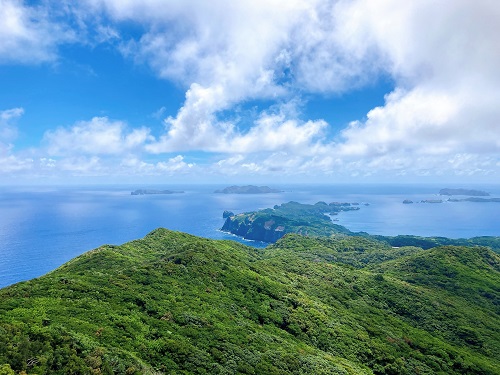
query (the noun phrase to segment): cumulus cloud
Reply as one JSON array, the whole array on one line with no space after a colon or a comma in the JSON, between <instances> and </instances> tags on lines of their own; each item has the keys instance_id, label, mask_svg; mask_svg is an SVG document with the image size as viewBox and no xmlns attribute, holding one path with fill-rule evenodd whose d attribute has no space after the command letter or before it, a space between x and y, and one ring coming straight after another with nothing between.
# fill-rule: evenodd
<instances>
[{"instance_id":1,"label":"cumulus cloud","mask_svg":"<svg viewBox=\"0 0 500 375\"><path fill-rule=\"evenodd\" d=\"M107 117L95 117L88 121L82 121L69 128L59 128L53 131L48 131L44 136L44 140L47 145L47 150L50 155L59 155L59 156L79 154L88 155L111 155L124 154L142 148L145 142L152 138L149 134L150 130L146 128L139 128L128 130L125 122L109 120Z\"/></svg>"},{"instance_id":2,"label":"cumulus cloud","mask_svg":"<svg viewBox=\"0 0 500 375\"><path fill-rule=\"evenodd\" d=\"M414 89L408 93L398 89L386 97L386 104L382 107L378 107L370 111L365 122L354 121L341 133L346 142L338 147L339 153L348 156L372 156L382 155L399 150L403 150L410 153L419 152L434 154L451 152L462 134L454 134L454 124L449 120L457 120L458 107L452 97L444 93L434 92L418 89Z\"/></svg>"},{"instance_id":3,"label":"cumulus cloud","mask_svg":"<svg viewBox=\"0 0 500 375\"><path fill-rule=\"evenodd\" d=\"M61 43L74 42L76 38L76 32L64 23L54 19L55 15L47 4L43 3L37 6L29 6L22 1L12 0L0 0L0 63L14 63L35 64L43 62L54 61L57 57L57 48Z\"/></svg>"},{"instance_id":4,"label":"cumulus cloud","mask_svg":"<svg viewBox=\"0 0 500 375\"><path fill-rule=\"evenodd\" d=\"M473 6L466 0L461 0L448 4L437 4L433 1L401 2L396 0L314 1L218 2L207 4L196 2L170 3L164 8L153 0L140 3L92 0L93 6L104 10L116 21L133 20L149 26L140 39L129 41L123 50L138 61L147 62L162 77L184 83L187 88L186 99L176 116L166 119L166 132L158 141L147 146L149 151L155 153L194 149L215 152L244 153L312 149L317 154L308 163L316 161L320 169L329 164L326 160L344 159L346 165L356 158L360 160L406 153L432 156L442 161L458 153L497 153L500 146L498 95L500 55L495 36L500 32L500 11L493 1L481 1ZM364 121L354 120L338 137L335 145L323 136L328 124L321 120L301 121L297 119L264 114L247 130L238 130L238 124L218 118L220 113L252 98L291 98L299 92L322 93L341 93L371 82L381 75L391 76L397 88L386 97L385 105L371 110Z\"/></svg>"},{"instance_id":5,"label":"cumulus cloud","mask_svg":"<svg viewBox=\"0 0 500 375\"><path fill-rule=\"evenodd\" d=\"M185 89L185 101L176 114L165 119L165 129L154 137L147 128L131 129L123 122L99 117L47 132L44 139L50 157L83 157L97 168L103 157L117 157L124 169L155 173L193 170L181 156L154 163L143 161L141 153L176 154L194 150L226 155L209 167L213 171L241 170L245 173L334 173L368 175L377 172L399 175L413 173L417 175L459 173L487 175L499 170L500 120L500 51L497 40L500 33L500 9L494 0L481 0L473 4L468 0L438 3L431 0L407 2L396 0L246 0L238 1L216 0L211 2L146 0L139 2L115 0L87 0L75 6L86 22L94 16L95 41L102 44L117 40L122 54L140 64L148 64L158 76L175 82ZM29 62L26 51L32 55L33 61L49 61L55 58L57 45L70 40L76 33L56 22L43 6L27 7L23 2L0 0L0 61ZM363 119L355 119L333 137L329 124L320 119L307 119L307 113L286 110L284 103L291 103L308 95L338 95L376 82L381 77L389 77L395 88L386 95L384 105L370 110ZM261 103L260 114L243 125L229 113L254 99ZM137 34L121 33L121 27L131 22L141 25ZM127 40L123 35L135 35Z\"/></svg>"},{"instance_id":6,"label":"cumulus cloud","mask_svg":"<svg viewBox=\"0 0 500 375\"><path fill-rule=\"evenodd\" d=\"M309 14L315 2L291 1L254 1L202 3L193 1L180 3L170 2L166 8L155 1L145 1L139 6L134 2L96 1L89 2L95 7L105 9L112 18L118 21L133 20L148 25L148 31L137 40L132 40L122 47L123 52L138 61L146 61L162 77L180 82L186 86L186 100L176 115L166 119L166 134L155 144L148 146L150 152L168 152L195 149L207 151L232 151L237 148L244 152L282 148L287 141L294 140L288 147L293 147L305 138L311 138L325 126L319 120L302 123L296 119L284 121L278 126L276 118L258 121L250 132L239 131L238 124L218 118L218 114L250 99L261 98L273 99L290 97L292 90L285 84L287 72L291 67L291 54L287 49L298 21ZM287 140L280 140L280 130L291 131ZM262 130L266 132L263 136L256 134Z\"/></svg>"},{"instance_id":7,"label":"cumulus cloud","mask_svg":"<svg viewBox=\"0 0 500 375\"><path fill-rule=\"evenodd\" d=\"M430 1L404 2L389 0L378 3L363 0L340 3L339 13L351 36L349 48L356 51L375 47L385 58L385 68L395 79L398 87L386 99L385 105L371 110L367 115L367 121L354 122L342 132L342 143L337 150L341 155L363 157L371 157L406 152L416 155L443 156L440 161L446 161L448 156L458 154L498 154L500 149L500 108L497 104L500 99L500 93L497 88L500 83L500 51L497 47L497 36L500 31L500 11L493 1L482 1L473 5L467 1L455 1L452 7Z\"/></svg>"},{"instance_id":8,"label":"cumulus cloud","mask_svg":"<svg viewBox=\"0 0 500 375\"><path fill-rule=\"evenodd\" d=\"M234 123L217 121L213 114L207 114L204 105L208 101L202 100L199 104L192 104L197 107L196 111L185 111L181 108L180 116L190 116L186 119L177 117L176 119L170 118L166 120L168 131L156 142L152 142L146 146L146 150L152 153L175 152L173 151L197 149L210 152L245 153L251 153L267 151L290 150L301 153L310 152L318 147L317 142L327 125L326 121L301 121L289 115L290 110L287 105L281 106L276 110L261 113L259 117L248 131L239 131Z\"/></svg>"}]
</instances>

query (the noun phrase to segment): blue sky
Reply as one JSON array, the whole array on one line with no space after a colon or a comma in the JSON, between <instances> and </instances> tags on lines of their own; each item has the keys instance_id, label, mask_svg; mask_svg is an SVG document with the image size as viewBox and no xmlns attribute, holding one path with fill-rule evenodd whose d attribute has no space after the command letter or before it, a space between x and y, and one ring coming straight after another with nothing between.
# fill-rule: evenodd
<instances>
[{"instance_id":1,"label":"blue sky","mask_svg":"<svg viewBox=\"0 0 500 375\"><path fill-rule=\"evenodd\" d=\"M498 182L500 167L500 51L497 44L500 33L500 8L495 1L457 1L339 0L195 1L125 0L39 1L0 0L0 182L5 184L86 183L143 183L376 182L448 182L468 184Z\"/></svg>"}]
</instances>

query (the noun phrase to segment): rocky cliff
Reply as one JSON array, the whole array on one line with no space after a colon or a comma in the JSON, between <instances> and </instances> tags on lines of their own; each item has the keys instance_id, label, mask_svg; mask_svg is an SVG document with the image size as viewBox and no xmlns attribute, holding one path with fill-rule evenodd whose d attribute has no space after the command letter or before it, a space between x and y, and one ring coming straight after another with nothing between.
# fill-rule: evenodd
<instances>
[{"instance_id":1,"label":"rocky cliff","mask_svg":"<svg viewBox=\"0 0 500 375\"><path fill-rule=\"evenodd\" d=\"M287 226L283 225L283 223L278 223L274 220L255 220L256 216L240 214L239 215L227 217L225 222L221 230L240 236L246 239L271 243L275 242L287 233L290 233L291 227L287 230Z\"/></svg>"}]
</instances>

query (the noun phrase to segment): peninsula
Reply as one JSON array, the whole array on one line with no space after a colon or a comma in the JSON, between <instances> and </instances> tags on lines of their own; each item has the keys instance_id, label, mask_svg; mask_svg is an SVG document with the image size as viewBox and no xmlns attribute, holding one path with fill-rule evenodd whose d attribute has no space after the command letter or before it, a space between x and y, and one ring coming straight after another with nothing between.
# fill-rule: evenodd
<instances>
[{"instance_id":1,"label":"peninsula","mask_svg":"<svg viewBox=\"0 0 500 375\"><path fill-rule=\"evenodd\" d=\"M274 242L288 233L296 233L305 235L322 236L328 236L340 233L347 234L353 234L348 229L340 225L334 224L328 215L335 215L339 212L346 211L359 210L358 204L344 203L335 202L328 204L324 202L319 202L315 204L303 204L296 202L290 202L280 205L276 205L272 208L251 212L228 216L221 230L240 236L246 239L255 240L266 242Z\"/></svg>"},{"instance_id":2,"label":"peninsula","mask_svg":"<svg viewBox=\"0 0 500 375\"><path fill-rule=\"evenodd\" d=\"M359 210L359 203L345 203L335 202L328 204L324 202L319 202L315 204L303 204L296 202L288 202L274 207L255 211L237 214L227 211L224 224L220 230L242 237L246 239L274 243L287 234L294 233L309 237L337 237L350 236L361 237L382 242L394 247L415 246L425 249L443 245L466 246L488 246L494 251L500 253L500 237L490 236L485 236L469 238L452 239L445 237L424 237L412 235L385 236L379 235L371 235L365 232L353 232L344 226L332 223L331 216L343 211ZM426 203L440 203L427 201Z\"/></svg>"},{"instance_id":3,"label":"peninsula","mask_svg":"<svg viewBox=\"0 0 500 375\"><path fill-rule=\"evenodd\" d=\"M279 193L283 191L277 189L273 189L267 186L260 186L248 185L246 186L233 186L227 187L221 190L217 190L213 193L234 194L258 194Z\"/></svg>"}]
</instances>

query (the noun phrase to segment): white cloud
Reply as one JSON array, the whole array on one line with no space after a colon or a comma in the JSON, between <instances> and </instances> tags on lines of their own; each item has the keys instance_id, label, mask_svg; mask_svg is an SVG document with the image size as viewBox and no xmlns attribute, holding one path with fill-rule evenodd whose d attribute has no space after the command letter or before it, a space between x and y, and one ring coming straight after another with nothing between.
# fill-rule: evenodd
<instances>
[{"instance_id":1,"label":"white cloud","mask_svg":"<svg viewBox=\"0 0 500 375\"><path fill-rule=\"evenodd\" d=\"M141 150L146 141L150 140L149 129L145 128L138 128L129 131L125 123L118 121L112 121L105 117L95 117L88 121L82 121L69 128L59 128L53 131L48 131L44 136L44 140L47 145L48 154L61 156L68 155L110 155L125 154L134 150Z\"/></svg>"},{"instance_id":2,"label":"white cloud","mask_svg":"<svg viewBox=\"0 0 500 375\"><path fill-rule=\"evenodd\" d=\"M80 156L74 157L65 158L57 162L57 166L62 173L68 172L74 176L96 176L108 174L109 170L104 166L103 166L99 157L95 156L89 157Z\"/></svg>"},{"instance_id":3,"label":"white cloud","mask_svg":"<svg viewBox=\"0 0 500 375\"><path fill-rule=\"evenodd\" d=\"M7 144L13 141L17 136L18 132L16 127L11 123L18 118L22 116L24 112L24 108L13 108L6 110L0 111L0 152L3 148L7 148Z\"/></svg>"},{"instance_id":4,"label":"white cloud","mask_svg":"<svg viewBox=\"0 0 500 375\"><path fill-rule=\"evenodd\" d=\"M22 108L12 108L12 109L0 111L0 125L4 125L5 124L12 119L18 118L24 114L24 109Z\"/></svg>"},{"instance_id":5,"label":"white cloud","mask_svg":"<svg viewBox=\"0 0 500 375\"><path fill-rule=\"evenodd\" d=\"M160 162L157 164L157 168L162 171L175 172L192 168L195 165L192 163L187 164L189 163L184 162L184 157L180 155L178 155L175 157L170 159L166 162Z\"/></svg>"},{"instance_id":6,"label":"white cloud","mask_svg":"<svg viewBox=\"0 0 500 375\"><path fill-rule=\"evenodd\" d=\"M100 169L110 164L104 158L115 157L125 170L149 173L188 171L194 169L181 156L153 163L142 160L142 153L180 153L195 150L228 155L209 167L209 171L253 173L339 174L364 176L377 173L402 175L457 174L491 175L499 172L500 134L500 51L497 37L500 33L500 8L493 0L456 0L452 2L381 0L306 0L178 1L145 0L140 2L117 0L88 0L78 8L83 20L95 26L95 41L104 43L120 40L121 52L138 63L146 63L161 77L179 83L186 91L185 101L176 114L166 119L164 132L153 138L147 128L130 130L124 122L100 118L47 132L44 139L49 156L82 159L83 163ZM58 44L73 40L78 30L68 31L46 7L26 7L23 2L0 0L0 57L0 61L37 62L55 60ZM305 114L288 110L284 104L276 111L277 103L289 103L308 94L339 94L377 81L382 76L391 78L395 86L383 105L368 112L365 119L355 119L332 140L329 125L321 119L303 119ZM245 126L227 114L255 98L274 107L262 110L256 120ZM130 22L139 23L145 32L134 39L122 40L121 26ZM4 154L10 156L15 127L4 125Z\"/></svg>"},{"instance_id":7,"label":"white cloud","mask_svg":"<svg viewBox=\"0 0 500 375\"><path fill-rule=\"evenodd\" d=\"M160 141L147 147L149 151L155 153L179 151L190 149L206 149L213 148L215 143L220 142L227 134L231 132L231 128L224 128L224 124L218 124L215 119L214 112L217 107L222 108L223 102L223 87L204 88L197 84L193 84L186 94L186 100L184 106L180 109L176 118L167 118L165 122L168 128L167 133L161 137Z\"/></svg>"},{"instance_id":8,"label":"white cloud","mask_svg":"<svg viewBox=\"0 0 500 375\"><path fill-rule=\"evenodd\" d=\"M147 146L148 151L155 153L195 150L214 152L243 153L309 150L319 160L344 158L347 164L353 158L365 158L403 153L433 156L440 160L456 153L478 153L499 152L500 95L497 89L500 83L500 50L496 47L500 26L500 11L494 2L485 0L473 5L467 0L441 5L429 0L414 2L357 0L353 1L248 1L232 2L218 1L208 4L191 1L165 4L152 0L141 3L97 0L91 4L102 7L117 21L134 20L147 26L147 32L138 40L130 41L125 50L138 61L146 61L163 77L184 83L188 87L184 104L175 117L166 119L167 131L158 141ZM377 79L382 74L392 77L397 87L386 99L386 104L369 112L366 121L355 121L343 131L336 147L323 136L328 125L322 120L307 121L265 113L247 130L238 129L238 124L218 117L220 113L252 98L288 98L298 90L315 93L336 93L350 90ZM324 156L327 147L333 156Z\"/></svg>"},{"instance_id":9,"label":"white cloud","mask_svg":"<svg viewBox=\"0 0 500 375\"><path fill-rule=\"evenodd\" d=\"M33 159L29 158L21 158L14 155L8 155L2 156L0 153L0 173L5 174L9 174L15 172L26 172L31 170L33 166Z\"/></svg>"},{"instance_id":10,"label":"white cloud","mask_svg":"<svg viewBox=\"0 0 500 375\"><path fill-rule=\"evenodd\" d=\"M41 169L44 170L50 170L56 167L57 163L57 162L55 159L47 158L44 157L39 160L39 164Z\"/></svg>"},{"instance_id":11,"label":"white cloud","mask_svg":"<svg viewBox=\"0 0 500 375\"><path fill-rule=\"evenodd\" d=\"M401 90L397 90L387 96L385 106L373 109L367 115L367 119L364 123L357 121L350 124L342 133L345 143L339 146L338 150L341 155L352 156L368 156L383 155L394 151L403 150L410 153L419 152L431 154L442 153L447 153L453 150L455 138L453 125L450 120L455 119L458 111L457 103L450 96L443 93L425 91L419 89L415 89L410 92L405 92Z\"/></svg>"},{"instance_id":12,"label":"white cloud","mask_svg":"<svg viewBox=\"0 0 500 375\"><path fill-rule=\"evenodd\" d=\"M188 173L192 171L195 166L195 163L185 163L183 155L178 155L167 160L154 163L149 163L139 159L136 157L130 157L123 159L120 165L121 169L121 173L125 174L142 175L175 175Z\"/></svg>"},{"instance_id":13,"label":"white cloud","mask_svg":"<svg viewBox=\"0 0 500 375\"><path fill-rule=\"evenodd\" d=\"M212 99L202 99L196 103L191 101L195 99L189 96L187 100L188 105L196 109L190 110L180 109L177 119L167 118L168 131L157 141L147 145L146 150L153 153L171 152L195 149L211 152L244 153L253 153L267 151L292 150L299 153L310 153L319 147L317 143L327 125L324 120L304 122L290 117L290 110L289 105L280 106L277 111L263 112L248 131L241 131L237 129L236 125L230 122L219 122L206 106L217 94L211 95L211 90L196 89L202 92L195 97L200 99L200 95L210 97Z\"/></svg>"},{"instance_id":14,"label":"white cloud","mask_svg":"<svg viewBox=\"0 0 500 375\"><path fill-rule=\"evenodd\" d=\"M24 108L14 108L6 110L0 111L0 157L9 155L14 146L12 143L17 137L18 133L17 127L13 124L18 118L22 116L24 112ZM11 164L13 160L10 157L5 159L4 160L5 165Z\"/></svg>"},{"instance_id":15,"label":"white cloud","mask_svg":"<svg viewBox=\"0 0 500 375\"><path fill-rule=\"evenodd\" d=\"M314 152L315 147L314 141L322 135L322 131L328 124L323 121L310 121L300 124L298 120L292 119L286 119L282 114L274 115L263 114L247 134L234 136L226 147L229 151L251 152L289 150L299 154Z\"/></svg>"},{"instance_id":16,"label":"white cloud","mask_svg":"<svg viewBox=\"0 0 500 375\"><path fill-rule=\"evenodd\" d=\"M167 109L165 109L167 108L163 106L156 111L151 114L151 118L152 117L156 119L160 119L164 118L164 115Z\"/></svg>"},{"instance_id":17,"label":"white cloud","mask_svg":"<svg viewBox=\"0 0 500 375\"><path fill-rule=\"evenodd\" d=\"M239 154L240 155L235 155L230 157L226 159L222 159L216 162L216 165L220 168L227 167L231 168L236 165L240 162L246 158L243 155Z\"/></svg>"},{"instance_id":18,"label":"white cloud","mask_svg":"<svg viewBox=\"0 0 500 375\"><path fill-rule=\"evenodd\" d=\"M95 39L97 43L105 43L121 39L119 32L114 28L108 25L98 25L96 28L96 34Z\"/></svg>"},{"instance_id":19,"label":"white cloud","mask_svg":"<svg viewBox=\"0 0 500 375\"><path fill-rule=\"evenodd\" d=\"M48 5L44 3L37 6L32 6L26 5L23 1L9 0L0 0L0 63L13 63L36 64L41 62L54 61L57 57L57 46L62 43L70 42L74 42L76 38L76 32L65 25L53 19L52 11Z\"/></svg>"},{"instance_id":20,"label":"white cloud","mask_svg":"<svg viewBox=\"0 0 500 375\"><path fill-rule=\"evenodd\" d=\"M276 1L204 2L188 1L181 3L169 2L167 6L154 0L140 3L111 1L90 1L94 7L102 6L116 21L133 20L146 24L149 30L139 39L131 41L121 49L137 61L147 61L162 77L183 83L187 86L186 99L176 116L166 118L167 132L157 143L148 146L148 150L155 153L180 151L193 149L231 152L236 148L242 148L241 152L253 152L265 149L281 149L295 134L294 143L286 147L294 147L306 137L312 137L311 132L317 132L324 124L312 121L302 124L294 119L284 122L280 126L267 124L262 119L251 132L239 131L236 124L217 118L220 112L252 98L280 98L288 95L289 89L281 83L285 69L289 69L291 55L287 50L293 30L299 20L315 5L311 1ZM282 130L290 131L288 139L280 140L285 134ZM256 134L262 130L267 133L263 137Z\"/></svg>"},{"instance_id":21,"label":"white cloud","mask_svg":"<svg viewBox=\"0 0 500 375\"><path fill-rule=\"evenodd\" d=\"M482 1L473 4L466 0L456 1L451 4L437 4L433 1L403 2L391 0L376 2L360 0L339 3L341 18L349 31L348 48L356 51L376 48L385 59L385 68L396 80L398 87L394 92L387 96L385 105L369 112L365 122L355 122L343 132L342 144L335 150L345 156L369 157L406 153L422 156L433 156L444 163L452 154L484 154L486 159L492 152L498 156L500 147L500 94L498 88L500 84L500 53L497 36L500 32L500 10L494 1Z\"/></svg>"},{"instance_id":22,"label":"white cloud","mask_svg":"<svg viewBox=\"0 0 500 375\"><path fill-rule=\"evenodd\" d=\"M13 152L14 146L12 142L17 138L18 134L17 128L13 123L24 114L24 108L14 108L0 111L0 174L12 174L30 171L33 167L34 160L28 156L15 155Z\"/></svg>"}]
</instances>

